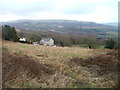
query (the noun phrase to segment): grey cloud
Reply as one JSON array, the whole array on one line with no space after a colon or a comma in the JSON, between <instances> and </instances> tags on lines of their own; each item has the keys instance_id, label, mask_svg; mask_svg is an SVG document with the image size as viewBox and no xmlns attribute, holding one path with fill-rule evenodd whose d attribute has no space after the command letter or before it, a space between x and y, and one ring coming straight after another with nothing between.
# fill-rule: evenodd
<instances>
[{"instance_id":1,"label":"grey cloud","mask_svg":"<svg viewBox=\"0 0 120 90\"><path fill-rule=\"evenodd\" d=\"M29 2L27 3L19 3L21 4L17 3L18 4L14 3L6 3L2 4L1 2L0 7L1 5L0 10L1 11L0 14L13 13L11 14L19 15L23 16L28 15L35 12L43 12L50 11L55 9L55 3L51 2L47 2L43 0L43 2L34 2L29 4Z\"/></svg>"}]
</instances>

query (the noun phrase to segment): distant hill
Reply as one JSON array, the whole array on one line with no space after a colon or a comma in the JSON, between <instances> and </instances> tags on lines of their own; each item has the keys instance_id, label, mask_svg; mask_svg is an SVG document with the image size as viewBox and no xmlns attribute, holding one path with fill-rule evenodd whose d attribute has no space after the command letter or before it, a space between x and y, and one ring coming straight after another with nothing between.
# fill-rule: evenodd
<instances>
[{"instance_id":1,"label":"distant hill","mask_svg":"<svg viewBox=\"0 0 120 90\"><path fill-rule=\"evenodd\" d=\"M113 22L109 23L104 23L102 24L113 26L118 27L118 22Z\"/></svg>"},{"instance_id":2,"label":"distant hill","mask_svg":"<svg viewBox=\"0 0 120 90\"><path fill-rule=\"evenodd\" d=\"M15 20L17 21L4 22L1 24L6 24L14 26L16 29L30 31L30 30L39 31L48 31L62 33L72 34L81 35L92 35L107 36L116 36L117 34L117 27L115 27L111 25L107 25L91 22L87 22L72 20Z\"/></svg>"}]
</instances>

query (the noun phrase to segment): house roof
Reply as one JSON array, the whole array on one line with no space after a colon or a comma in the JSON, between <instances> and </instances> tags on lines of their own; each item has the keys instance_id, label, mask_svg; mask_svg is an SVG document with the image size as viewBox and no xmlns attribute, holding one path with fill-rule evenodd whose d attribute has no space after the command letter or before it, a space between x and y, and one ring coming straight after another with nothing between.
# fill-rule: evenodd
<instances>
[{"instance_id":1,"label":"house roof","mask_svg":"<svg viewBox=\"0 0 120 90\"><path fill-rule=\"evenodd\" d=\"M43 41L47 42L51 39L53 38L42 38Z\"/></svg>"}]
</instances>

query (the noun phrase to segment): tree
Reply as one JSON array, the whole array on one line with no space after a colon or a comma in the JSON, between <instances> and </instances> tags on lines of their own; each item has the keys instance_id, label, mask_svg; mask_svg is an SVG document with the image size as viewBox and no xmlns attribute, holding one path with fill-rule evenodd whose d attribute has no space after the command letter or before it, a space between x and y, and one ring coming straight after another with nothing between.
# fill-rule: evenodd
<instances>
[{"instance_id":1,"label":"tree","mask_svg":"<svg viewBox=\"0 0 120 90\"><path fill-rule=\"evenodd\" d=\"M97 41L96 37L92 36L87 36L89 37L84 37L84 44L86 44L91 50L91 48L95 48L98 44L98 39Z\"/></svg>"},{"instance_id":2,"label":"tree","mask_svg":"<svg viewBox=\"0 0 120 90\"><path fill-rule=\"evenodd\" d=\"M4 25L6 26L2 26L2 39L6 40L13 41L17 42L18 40L18 38L15 28L8 25Z\"/></svg>"},{"instance_id":3,"label":"tree","mask_svg":"<svg viewBox=\"0 0 120 90\"><path fill-rule=\"evenodd\" d=\"M113 49L115 45L115 41L112 39L108 40L106 42L105 48Z\"/></svg>"},{"instance_id":4,"label":"tree","mask_svg":"<svg viewBox=\"0 0 120 90\"><path fill-rule=\"evenodd\" d=\"M72 44L76 44L76 38L74 36L70 36L70 39Z\"/></svg>"},{"instance_id":5,"label":"tree","mask_svg":"<svg viewBox=\"0 0 120 90\"><path fill-rule=\"evenodd\" d=\"M64 42L62 41L60 41L60 44L63 48L64 46Z\"/></svg>"}]
</instances>

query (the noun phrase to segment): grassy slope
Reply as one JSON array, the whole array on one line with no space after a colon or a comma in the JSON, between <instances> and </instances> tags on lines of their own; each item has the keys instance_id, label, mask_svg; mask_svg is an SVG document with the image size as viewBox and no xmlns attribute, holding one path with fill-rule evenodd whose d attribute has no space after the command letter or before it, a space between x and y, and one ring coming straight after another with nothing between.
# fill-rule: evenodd
<instances>
[{"instance_id":1,"label":"grassy slope","mask_svg":"<svg viewBox=\"0 0 120 90\"><path fill-rule=\"evenodd\" d=\"M33 77L35 78L26 78L28 77L27 75L25 79L20 78L20 77L14 80L13 79L12 86L9 84L11 84L10 82L6 82L11 86L9 87L77 87L75 88L80 87L111 87L115 86L116 82L115 83L116 77L117 76L113 73L108 73L107 75L103 75L101 76L97 75L95 71L90 71L88 67L80 65L70 62L70 60L77 57L78 58L84 58L84 59L95 56L101 54L105 55L104 54L111 51L112 50L107 50L103 49L95 50L82 48L76 47L57 47L39 46L32 45L17 43L4 41L3 44L3 48L7 48L8 52L15 56L14 58L18 56L27 56L31 57L31 59L36 61L36 62L46 66L46 65L51 67L54 68L53 71L54 72L48 79L48 76L45 76L46 74L43 76L37 77L40 75ZM110 79L110 78L112 74L112 79ZM25 60L29 60L30 59L25 59ZM35 63L33 66L34 69L34 65L36 65ZM42 79L45 78L46 78L46 80ZM18 81L16 84L16 80ZM23 61L25 61L24 60L22 57ZM72 64L72 68L71 66ZM40 66L39 68L41 68ZM8 87L7 85L6 87ZM9 55L8 56L9 58ZM39 73L39 70L38 71Z\"/></svg>"}]
</instances>

